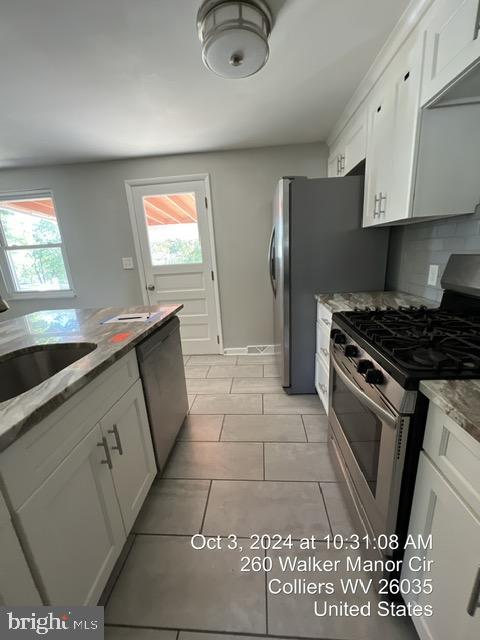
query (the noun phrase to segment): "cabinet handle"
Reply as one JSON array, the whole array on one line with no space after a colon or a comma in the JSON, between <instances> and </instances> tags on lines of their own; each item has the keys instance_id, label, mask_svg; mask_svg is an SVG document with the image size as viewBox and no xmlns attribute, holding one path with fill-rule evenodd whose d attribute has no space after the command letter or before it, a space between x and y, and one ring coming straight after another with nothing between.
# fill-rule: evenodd
<instances>
[{"instance_id":1,"label":"cabinet handle","mask_svg":"<svg viewBox=\"0 0 480 640\"><path fill-rule=\"evenodd\" d=\"M380 193L380 198L379 203L380 201L380 206L379 213L381 214L385 214L386 212L386 208L387 194ZM382 210L382 207L382 201L384 201L384 206Z\"/></svg>"},{"instance_id":2,"label":"cabinet handle","mask_svg":"<svg viewBox=\"0 0 480 640\"><path fill-rule=\"evenodd\" d=\"M478 608L480 608L480 568L479 568L476 576L467 608L467 613L472 617L474 617Z\"/></svg>"},{"instance_id":3,"label":"cabinet handle","mask_svg":"<svg viewBox=\"0 0 480 640\"><path fill-rule=\"evenodd\" d=\"M330 327L330 322L329 320L322 317L321 320L327 327Z\"/></svg>"},{"instance_id":4,"label":"cabinet handle","mask_svg":"<svg viewBox=\"0 0 480 640\"><path fill-rule=\"evenodd\" d=\"M327 388L324 384L320 384L319 382L319 386L323 394L327 394Z\"/></svg>"},{"instance_id":5,"label":"cabinet handle","mask_svg":"<svg viewBox=\"0 0 480 640\"><path fill-rule=\"evenodd\" d=\"M117 426L115 423L112 428L108 430L108 433L110 433L114 435L116 442L116 446L111 446L112 450L118 450L119 454L123 456L123 449L122 445Z\"/></svg>"},{"instance_id":6,"label":"cabinet handle","mask_svg":"<svg viewBox=\"0 0 480 640\"><path fill-rule=\"evenodd\" d=\"M323 347L320 348L320 349L323 354L327 357L329 356L329 353L327 349Z\"/></svg>"},{"instance_id":7,"label":"cabinet handle","mask_svg":"<svg viewBox=\"0 0 480 640\"><path fill-rule=\"evenodd\" d=\"M373 217L375 218L380 215L380 211L378 210L377 209L377 204L378 206L380 202L380 198L377 193L376 195L375 193L374 204Z\"/></svg>"},{"instance_id":8,"label":"cabinet handle","mask_svg":"<svg viewBox=\"0 0 480 640\"><path fill-rule=\"evenodd\" d=\"M341 158L340 167L342 173L345 169L345 155L341 155L340 158Z\"/></svg>"},{"instance_id":9,"label":"cabinet handle","mask_svg":"<svg viewBox=\"0 0 480 640\"><path fill-rule=\"evenodd\" d=\"M474 39L475 41L478 37L480 32L480 0L479 3L477 11L477 16L475 30L474 35Z\"/></svg>"},{"instance_id":10,"label":"cabinet handle","mask_svg":"<svg viewBox=\"0 0 480 640\"><path fill-rule=\"evenodd\" d=\"M341 156L337 156L337 175L338 177L341 173Z\"/></svg>"},{"instance_id":11,"label":"cabinet handle","mask_svg":"<svg viewBox=\"0 0 480 640\"><path fill-rule=\"evenodd\" d=\"M112 470L113 466L109 449L107 441L105 437L102 437L102 441L98 443L97 442L97 447L103 447L105 454L106 459L102 460L101 459L101 464L107 464L110 470Z\"/></svg>"}]
</instances>

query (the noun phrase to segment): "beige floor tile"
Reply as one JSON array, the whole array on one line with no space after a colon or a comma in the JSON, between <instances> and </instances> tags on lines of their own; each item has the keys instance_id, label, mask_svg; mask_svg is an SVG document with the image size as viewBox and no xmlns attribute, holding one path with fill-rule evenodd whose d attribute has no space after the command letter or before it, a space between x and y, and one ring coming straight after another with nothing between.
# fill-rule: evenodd
<instances>
[{"instance_id":1,"label":"beige floor tile","mask_svg":"<svg viewBox=\"0 0 480 640\"><path fill-rule=\"evenodd\" d=\"M275 364L276 360L275 361L275 356L271 355L239 355L237 364Z\"/></svg>"},{"instance_id":2,"label":"beige floor tile","mask_svg":"<svg viewBox=\"0 0 480 640\"><path fill-rule=\"evenodd\" d=\"M250 441L293 442L306 442L305 433L300 415L259 415L229 415L225 416L224 424L221 439L223 441Z\"/></svg>"},{"instance_id":3,"label":"beige floor tile","mask_svg":"<svg viewBox=\"0 0 480 640\"><path fill-rule=\"evenodd\" d=\"M233 532L237 535L247 537L253 534L276 534L298 538L314 535L323 538L331 533L328 520L320 490L317 483L283 482L265 482L213 481L203 531L207 535L227 535Z\"/></svg>"},{"instance_id":4,"label":"beige floor tile","mask_svg":"<svg viewBox=\"0 0 480 640\"><path fill-rule=\"evenodd\" d=\"M279 371L277 365L273 364L265 364L263 365L264 369L264 377L279 377Z\"/></svg>"},{"instance_id":5,"label":"beige floor tile","mask_svg":"<svg viewBox=\"0 0 480 640\"><path fill-rule=\"evenodd\" d=\"M198 442L177 442L165 471L163 477L176 478L222 479L232 479L259 480L263 479L263 447L262 443Z\"/></svg>"},{"instance_id":6,"label":"beige floor tile","mask_svg":"<svg viewBox=\"0 0 480 640\"><path fill-rule=\"evenodd\" d=\"M206 378L208 371L210 367L209 365L193 365L185 367L185 376L187 379L196 378Z\"/></svg>"},{"instance_id":7,"label":"beige floor tile","mask_svg":"<svg viewBox=\"0 0 480 640\"><path fill-rule=\"evenodd\" d=\"M332 595L325 594L317 595L289 595L268 593L268 613L269 633L273 635L286 635L294 637L326 638L333 640L405 640L418 640L411 621L400 618L382 618L376 614L377 598L373 588L368 595L361 593L344 595L341 589L340 580L349 578L353 580L362 579L367 583L370 576L362 572L347 571L346 558L349 554L353 559L356 552L350 550L346 551L329 550L325 548L316 551L295 549L287 552L266 552L273 558L273 568L269 575L269 580L280 580L284 583L297 579L317 583L322 579L333 583L335 591ZM317 572L282 571L278 558L288 556L306 560L311 555L317 558L339 561L338 570L324 575ZM345 601L361 606L371 602L372 616L343 616L329 615L322 617L315 615L314 604L316 600L321 610L324 602L328 604L338 604Z\"/></svg>"},{"instance_id":8,"label":"beige floor tile","mask_svg":"<svg viewBox=\"0 0 480 640\"><path fill-rule=\"evenodd\" d=\"M212 415L195 415L189 414L186 418L177 438L178 440L195 441L218 441L222 427L223 420L224 416L220 414Z\"/></svg>"},{"instance_id":9,"label":"beige floor tile","mask_svg":"<svg viewBox=\"0 0 480 640\"><path fill-rule=\"evenodd\" d=\"M188 364L191 365L233 365L237 364L237 356L213 355L191 355Z\"/></svg>"},{"instance_id":10,"label":"beige floor tile","mask_svg":"<svg viewBox=\"0 0 480 640\"><path fill-rule=\"evenodd\" d=\"M185 631L181 631L179 635L179 640L252 640L252 636L232 635L226 634L204 633L191 632ZM257 636L254 640L261 640L261 638L269 638L269 636ZM275 640L285 640L287 639L275 637Z\"/></svg>"},{"instance_id":11,"label":"beige floor tile","mask_svg":"<svg viewBox=\"0 0 480 640\"><path fill-rule=\"evenodd\" d=\"M105 640L176 640L177 631L158 629L144 629L136 627L105 626L104 635Z\"/></svg>"},{"instance_id":12,"label":"beige floor tile","mask_svg":"<svg viewBox=\"0 0 480 640\"><path fill-rule=\"evenodd\" d=\"M192 414L262 414L262 398L261 394L217 394L215 395L197 395L191 409Z\"/></svg>"},{"instance_id":13,"label":"beige floor tile","mask_svg":"<svg viewBox=\"0 0 480 640\"><path fill-rule=\"evenodd\" d=\"M330 452L326 443L265 443L265 476L267 480L288 480L329 482L337 480Z\"/></svg>"},{"instance_id":14,"label":"beige floor tile","mask_svg":"<svg viewBox=\"0 0 480 640\"><path fill-rule=\"evenodd\" d=\"M267 378L262 377L258 378L234 378L232 388L232 393L276 393L283 392L278 378Z\"/></svg>"},{"instance_id":15,"label":"beige floor tile","mask_svg":"<svg viewBox=\"0 0 480 640\"><path fill-rule=\"evenodd\" d=\"M171 629L187 628L201 630L264 634L266 630L265 601L265 579L263 573L240 572L240 560L245 551L219 550L193 550L189 537L153 536L138 536L106 608L106 621L111 624L126 625L140 624L149 627L163 627Z\"/></svg>"},{"instance_id":16,"label":"beige floor tile","mask_svg":"<svg viewBox=\"0 0 480 640\"><path fill-rule=\"evenodd\" d=\"M331 526L334 535L338 534L348 538L354 533L358 533L348 509L347 503L343 494L342 489L349 490L337 483L332 482L330 483L322 483L320 484L325 501L327 512Z\"/></svg>"},{"instance_id":17,"label":"beige floor tile","mask_svg":"<svg viewBox=\"0 0 480 640\"><path fill-rule=\"evenodd\" d=\"M282 414L295 413L308 415L313 414L326 414L317 395L289 395L285 393L277 394L264 394L264 414Z\"/></svg>"},{"instance_id":18,"label":"beige floor tile","mask_svg":"<svg viewBox=\"0 0 480 640\"><path fill-rule=\"evenodd\" d=\"M308 442L328 442L328 432L329 424L327 415L305 415L302 416L307 436Z\"/></svg>"},{"instance_id":19,"label":"beige floor tile","mask_svg":"<svg viewBox=\"0 0 480 640\"><path fill-rule=\"evenodd\" d=\"M134 533L152 534L191 535L200 531L210 484L209 480L179 480L162 478L153 484L134 526Z\"/></svg>"},{"instance_id":20,"label":"beige floor tile","mask_svg":"<svg viewBox=\"0 0 480 640\"><path fill-rule=\"evenodd\" d=\"M214 394L228 394L230 391L232 379L225 378L223 379L187 379L187 392L191 393L207 395Z\"/></svg>"},{"instance_id":21,"label":"beige floor tile","mask_svg":"<svg viewBox=\"0 0 480 640\"><path fill-rule=\"evenodd\" d=\"M257 365L217 365L211 366L207 376L209 378L248 378L263 377L263 368L261 364Z\"/></svg>"}]
</instances>

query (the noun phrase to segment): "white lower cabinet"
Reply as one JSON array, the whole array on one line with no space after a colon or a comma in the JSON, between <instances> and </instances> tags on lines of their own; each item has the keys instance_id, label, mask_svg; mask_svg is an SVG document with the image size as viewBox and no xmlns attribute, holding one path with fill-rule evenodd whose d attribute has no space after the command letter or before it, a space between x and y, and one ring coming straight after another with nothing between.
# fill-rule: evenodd
<instances>
[{"instance_id":1,"label":"white lower cabinet","mask_svg":"<svg viewBox=\"0 0 480 640\"><path fill-rule=\"evenodd\" d=\"M43 604L35 585L29 568L10 518L10 514L0 494L0 606L35 605Z\"/></svg>"},{"instance_id":2,"label":"white lower cabinet","mask_svg":"<svg viewBox=\"0 0 480 640\"><path fill-rule=\"evenodd\" d=\"M111 473L108 465L105 444L100 426L97 425L73 450L58 467L17 512L16 518L32 567L36 573L39 585L46 604L65 605L81 605L96 604L125 541L126 535Z\"/></svg>"},{"instance_id":3,"label":"white lower cabinet","mask_svg":"<svg viewBox=\"0 0 480 640\"><path fill-rule=\"evenodd\" d=\"M427 551L409 549L405 555L402 579L432 579L433 593L418 596L406 595L405 600L413 604L432 605L434 615L414 617L413 621L422 640L478 640L480 636L480 518L467 506L426 455L422 451L418 472L409 530L412 536L432 536L432 548ZM414 556L424 556L433 561L429 571L422 572L409 569L408 565Z\"/></svg>"},{"instance_id":4,"label":"white lower cabinet","mask_svg":"<svg viewBox=\"0 0 480 640\"><path fill-rule=\"evenodd\" d=\"M139 380L114 406L100 422L102 431L107 441L110 452L112 467L112 474L125 528L128 532L132 527L157 472L141 382Z\"/></svg>"}]
</instances>

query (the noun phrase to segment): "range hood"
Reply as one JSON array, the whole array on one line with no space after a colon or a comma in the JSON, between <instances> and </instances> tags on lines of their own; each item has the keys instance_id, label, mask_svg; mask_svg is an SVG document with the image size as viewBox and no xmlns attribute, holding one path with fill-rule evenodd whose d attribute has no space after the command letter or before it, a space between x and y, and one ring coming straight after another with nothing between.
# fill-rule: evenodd
<instances>
[{"instance_id":1,"label":"range hood","mask_svg":"<svg viewBox=\"0 0 480 640\"><path fill-rule=\"evenodd\" d=\"M480 62L459 78L422 110L413 211L413 219L439 217L474 213L480 202Z\"/></svg>"}]
</instances>

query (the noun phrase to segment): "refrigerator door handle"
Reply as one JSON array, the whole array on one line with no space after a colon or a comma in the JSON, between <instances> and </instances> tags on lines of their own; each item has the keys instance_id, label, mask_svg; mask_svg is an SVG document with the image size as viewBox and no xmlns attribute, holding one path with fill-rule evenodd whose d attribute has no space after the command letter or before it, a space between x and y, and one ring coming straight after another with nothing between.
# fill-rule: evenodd
<instances>
[{"instance_id":1,"label":"refrigerator door handle","mask_svg":"<svg viewBox=\"0 0 480 640\"><path fill-rule=\"evenodd\" d=\"M275 268L275 227L273 227L270 238L268 255L269 273L271 285L274 296L276 296L276 291Z\"/></svg>"}]
</instances>

